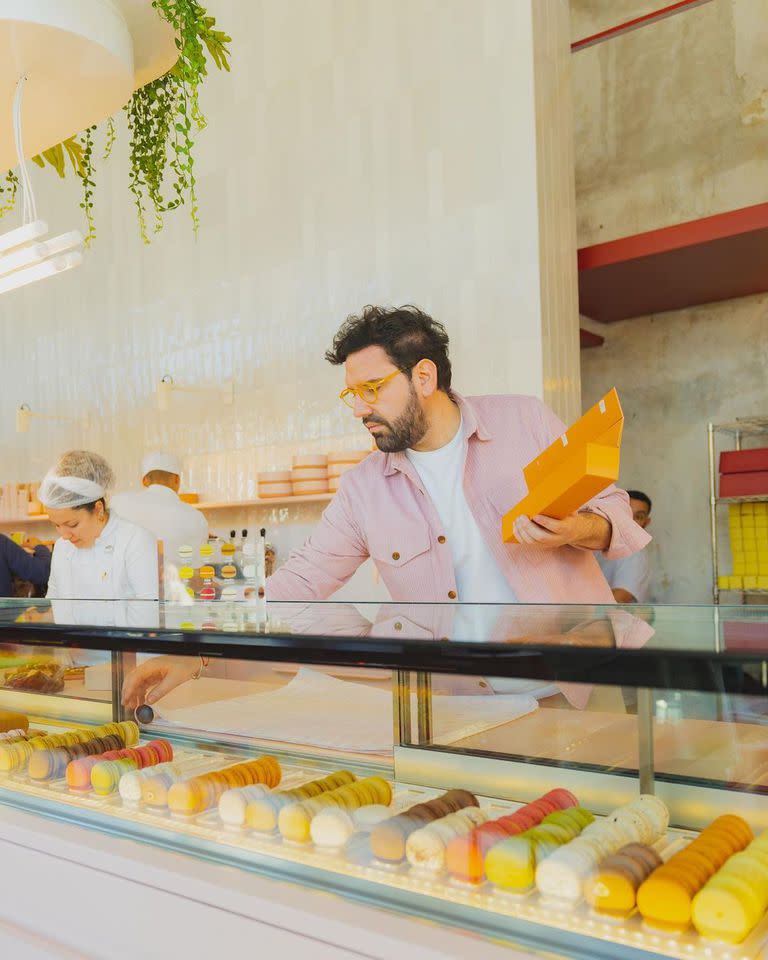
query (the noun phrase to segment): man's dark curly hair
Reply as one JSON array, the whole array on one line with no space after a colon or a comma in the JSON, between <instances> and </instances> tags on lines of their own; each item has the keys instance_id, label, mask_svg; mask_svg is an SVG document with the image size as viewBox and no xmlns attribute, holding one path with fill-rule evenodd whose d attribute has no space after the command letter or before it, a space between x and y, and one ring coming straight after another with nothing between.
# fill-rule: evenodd
<instances>
[{"instance_id":1,"label":"man's dark curly hair","mask_svg":"<svg viewBox=\"0 0 768 960\"><path fill-rule=\"evenodd\" d=\"M437 368L438 388L450 394L451 386L451 365L448 354L449 338L443 325L415 306L405 305L396 308L366 305L360 314L348 316L334 338L332 348L326 352L325 357L331 364L342 365L350 355L370 346L379 346L383 348L392 362L404 373L408 373L422 359L432 360Z\"/></svg>"}]
</instances>

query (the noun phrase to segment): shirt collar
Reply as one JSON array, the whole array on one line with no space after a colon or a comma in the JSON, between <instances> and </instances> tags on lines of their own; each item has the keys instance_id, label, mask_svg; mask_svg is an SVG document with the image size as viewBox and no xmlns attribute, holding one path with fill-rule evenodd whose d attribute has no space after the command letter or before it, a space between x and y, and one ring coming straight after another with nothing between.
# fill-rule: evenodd
<instances>
[{"instance_id":1,"label":"shirt collar","mask_svg":"<svg viewBox=\"0 0 768 960\"><path fill-rule=\"evenodd\" d=\"M459 407L464 425L464 432L468 442L473 436L482 441L492 440L492 435L486 427L479 412L473 402L472 398L466 398L456 392L452 392L452 397ZM404 452L385 454L384 475L389 476L397 472L409 472L409 462Z\"/></svg>"},{"instance_id":2,"label":"shirt collar","mask_svg":"<svg viewBox=\"0 0 768 960\"><path fill-rule=\"evenodd\" d=\"M109 518L104 528L94 542L93 547L103 546L113 540L118 523L117 516L114 511L110 509L109 514Z\"/></svg>"}]
</instances>

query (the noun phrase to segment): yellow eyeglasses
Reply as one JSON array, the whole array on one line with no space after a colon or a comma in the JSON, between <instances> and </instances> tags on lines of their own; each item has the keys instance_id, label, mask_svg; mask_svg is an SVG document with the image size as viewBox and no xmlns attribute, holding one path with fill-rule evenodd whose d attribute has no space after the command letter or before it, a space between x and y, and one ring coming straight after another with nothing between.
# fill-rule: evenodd
<instances>
[{"instance_id":1,"label":"yellow eyeglasses","mask_svg":"<svg viewBox=\"0 0 768 960\"><path fill-rule=\"evenodd\" d=\"M376 404L378 397L378 393L381 387L403 371L395 370L390 374L382 378L376 380L364 382L354 387L349 387L345 389L339 394L339 398L350 408L354 408L355 398L358 397L365 403L369 405Z\"/></svg>"}]
</instances>

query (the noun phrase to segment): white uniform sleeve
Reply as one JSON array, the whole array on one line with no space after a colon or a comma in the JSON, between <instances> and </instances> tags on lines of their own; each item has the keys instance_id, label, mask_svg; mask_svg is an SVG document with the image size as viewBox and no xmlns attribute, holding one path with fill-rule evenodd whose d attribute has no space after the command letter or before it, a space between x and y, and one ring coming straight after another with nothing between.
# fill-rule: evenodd
<instances>
[{"instance_id":1,"label":"white uniform sleeve","mask_svg":"<svg viewBox=\"0 0 768 960\"><path fill-rule=\"evenodd\" d=\"M624 589L633 595L638 603L643 603L647 602L649 595L650 567L649 560L649 552L647 548L616 561L610 585L614 589Z\"/></svg>"},{"instance_id":2,"label":"white uniform sleeve","mask_svg":"<svg viewBox=\"0 0 768 960\"><path fill-rule=\"evenodd\" d=\"M136 527L132 533L126 546L124 561L126 565L127 576L131 591L131 596L122 599L158 600L159 596L159 586L157 541L152 534L140 527Z\"/></svg>"}]
</instances>

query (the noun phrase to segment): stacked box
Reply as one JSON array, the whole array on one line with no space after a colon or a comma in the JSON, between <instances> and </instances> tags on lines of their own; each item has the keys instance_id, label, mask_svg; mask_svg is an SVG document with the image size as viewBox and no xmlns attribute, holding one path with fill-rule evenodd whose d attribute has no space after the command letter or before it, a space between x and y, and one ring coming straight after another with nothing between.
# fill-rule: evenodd
<instances>
[{"instance_id":1,"label":"stacked box","mask_svg":"<svg viewBox=\"0 0 768 960\"><path fill-rule=\"evenodd\" d=\"M733 575L718 578L721 589L768 589L768 503L743 503L729 505L729 529L731 549L733 558Z\"/></svg>"}]
</instances>

